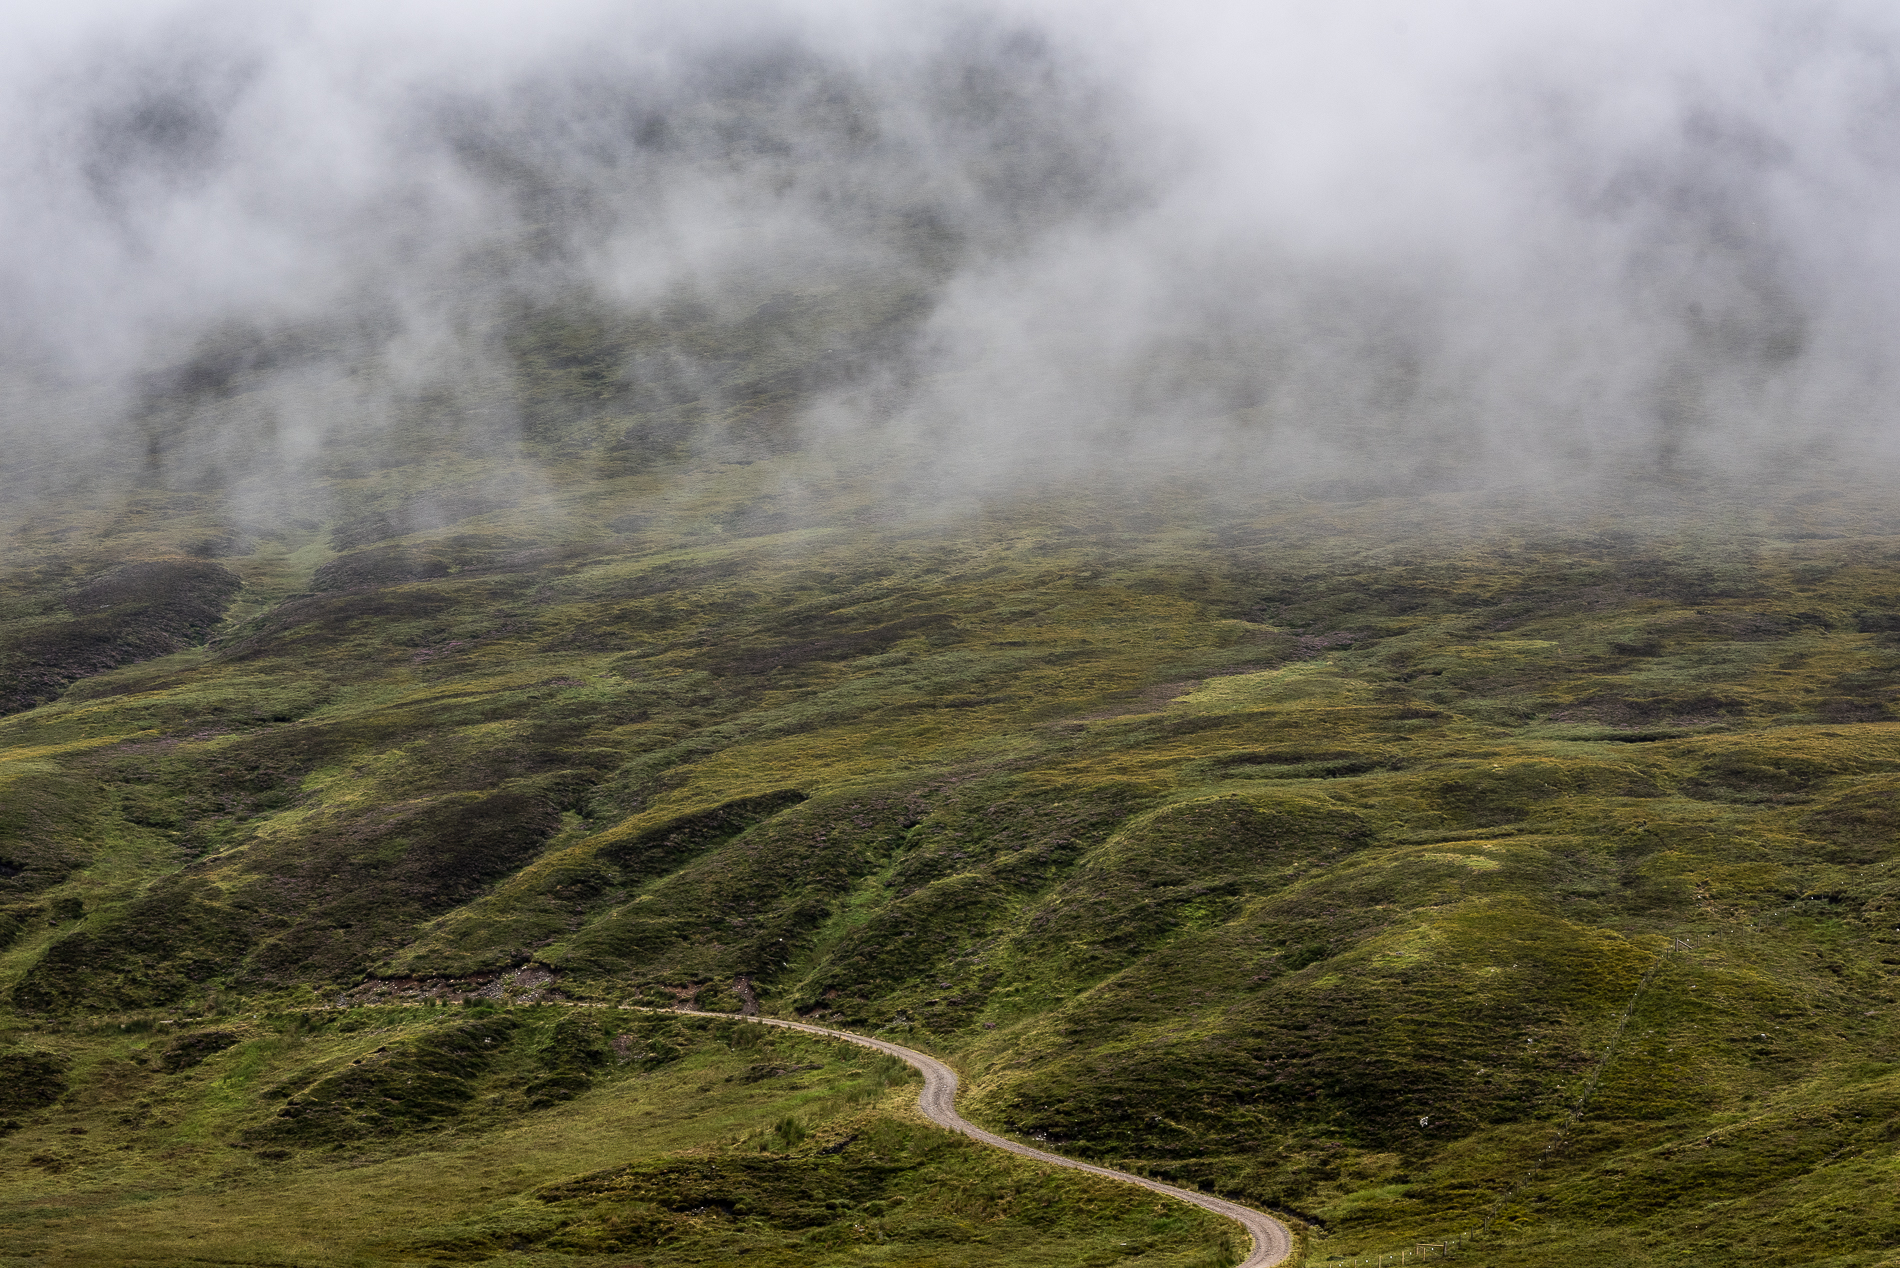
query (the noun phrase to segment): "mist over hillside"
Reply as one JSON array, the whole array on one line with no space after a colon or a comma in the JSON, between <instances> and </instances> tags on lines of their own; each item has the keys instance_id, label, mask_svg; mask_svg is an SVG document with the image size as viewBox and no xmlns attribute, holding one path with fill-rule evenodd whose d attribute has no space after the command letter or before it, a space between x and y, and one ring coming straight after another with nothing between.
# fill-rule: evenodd
<instances>
[{"instance_id":1,"label":"mist over hillside","mask_svg":"<svg viewBox=\"0 0 1900 1268\"><path fill-rule=\"evenodd\" d=\"M109 3L18 14L0 61L0 1268L226 1263L825 1268L1231 1268L1239 1252L1224 1221L1105 1177L1067 1177L931 1127L897 1064L746 1015L885 1036L954 1065L970 1121L1071 1156L1278 1211L1307 1262L1380 1263L1454 1241L1499 1267L1894 1268L1900 1167L1900 506L1893 497L1900 19L1874 3L1081 3Z\"/></svg>"},{"instance_id":2,"label":"mist over hillside","mask_svg":"<svg viewBox=\"0 0 1900 1268\"><path fill-rule=\"evenodd\" d=\"M1887 462L1896 262L1885 229L1895 193L1893 20L1878 5L1693 5L1347 7L821 6L438 6L415 4L259 11L238 5L82 6L36 17L14 44L3 128L8 443L14 497L83 455L93 472L225 491L240 516L317 498L312 472L431 444L522 456L521 481L551 452L658 456L729 446L891 458L911 486L957 502L1067 482L1134 484L1184 472L1244 487L1456 487L1760 474L1808 459Z\"/></svg>"}]
</instances>

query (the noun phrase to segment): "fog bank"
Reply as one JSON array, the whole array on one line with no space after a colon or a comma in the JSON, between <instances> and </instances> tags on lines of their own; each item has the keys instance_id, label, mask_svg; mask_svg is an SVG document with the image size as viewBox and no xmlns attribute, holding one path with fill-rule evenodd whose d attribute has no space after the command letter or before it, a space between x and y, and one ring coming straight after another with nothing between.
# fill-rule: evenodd
<instances>
[{"instance_id":1,"label":"fog bank","mask_svg":"<svg viewBox=\"0 0 1900 1268\"><path fill-rule=\"evenodd\" d=\"M943 498L999 496L1064 482L1190 477L1232 487L1411 488L1753 476L1820 459L1877 467L1892 461L1897 252L1888 226L1900 192L1900 22L1873 4L1343 5L758 5L434 4L368 6L84 5L33 15L5 53L0 125L5 436L14 495L69 488L74 469L226 494L243 514L301 504L321 478L440 455L503 457L512 473L593 456L606 472L648 468L691 453L811 453L819 463L885 463Z\"/></svg>"}]
</instances>

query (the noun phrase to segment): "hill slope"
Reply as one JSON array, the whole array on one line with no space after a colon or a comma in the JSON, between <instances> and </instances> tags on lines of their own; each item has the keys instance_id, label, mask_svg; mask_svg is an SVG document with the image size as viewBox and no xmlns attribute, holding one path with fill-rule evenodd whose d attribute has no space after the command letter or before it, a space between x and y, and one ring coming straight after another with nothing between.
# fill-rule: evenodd
<instances>
[{"instance_id":1,"label":"hill slope","mask_svg":"<svg viewBox=\"0 0 1900 1268\"><path fill-rule=\"evenodd\" d=\"M1320 1263L1481 1230L1491 1264L1896 1264L1900 523L1878 471L1832 455L1884 453L1887 351L1869 338L1876 218L1771 223L1783 170L1689 105L1670 145L1593 158L1614 198L1549 191L1553 235L1501 266L1489 241L1306 260L1297 242L1199 217L1166 130L1035 32L975 21L885 59L769 38L678 50L674 71L562 60L361 103L380 179L313 192L242 147L269 110L180 96L149 75L63 133L76 206L101 267L109 297L3 349L0 616L0 1263L496 1263L1065 1264L1224 1264L1231 1231L1141 1196L988 1158L906 1116L898 1073L819 1046L620 1007L683 1004L875 1030L956 1061L978 1123L1289 1213ZM210 222L292 270L186 304ZM1603 259L1611 205L1638 226L1590 302L1548 258ZM1390 243L1432 235L1397 213Z\"/></svg>"},{"instance_id":2,"label":"hill slope","mask_svg":"<svg viewBox=\"0 0 1900 1268\"><path fill-rule=\"evenodd\" d=\"M287 1009L318 998L374 1007L358 1025L427 1048L442 1000L550 998L760 1009L880 1030L954 1056L972 1078L981 1122L1293 1211L1315 1224L1317 1258L1428 1241L1490 1221L1496 1261L1741 1262L1876 1263L1893 1243L1894 933L1893 799L1900 775L1894 543L1877 511L1842 494L1769 513L1726 509L1723 531L1684 536L1664 516L1492 528L1498 508L1477 495L1217 505L1183 490L1122 507L1085 492L978 514L902 519L879 507L873 472L817 498L806 456L690 458L623 476L578 459L529 497L440 526L254 523L227 554L200 548L220 527L180 495L119 546L83 517L18 525L5 635L14 713L0 723L8 1062L46 1075L19 1085L8 1152L32 1202L112 1203L141 1172L95 1149L81 1165L56 1145L70 1124L125 1141L128 1160L224 1139L306 1169L246 1174L258 1202L316 1175L337 1202L354 1192L345 1159L478 1132L499 1160L563 1102L524 1072L481 1112L467 1090L432 1108L385 1088L390 1108L317 1131L272 1126ZM156 1075L151 1028L169 1018L225 1045L179 1075ZM92 1228L84 1252L110 1260L124 1248ZM772 519L782 488L802 490L801 514Z\"/></svg>"}]
</instances>

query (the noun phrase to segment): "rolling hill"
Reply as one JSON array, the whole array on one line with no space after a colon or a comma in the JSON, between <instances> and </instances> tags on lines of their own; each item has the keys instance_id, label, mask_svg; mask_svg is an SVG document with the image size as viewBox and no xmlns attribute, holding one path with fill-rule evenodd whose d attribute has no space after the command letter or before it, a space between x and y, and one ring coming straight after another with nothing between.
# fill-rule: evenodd
<instances>
[{"instance_id":1,"label":"rolling hill","mask_svg":"<svg viewBox=\"0 0 1900 1268\"><path fill-rule=\"evenodd\" d=\"M1451 398L1400 278L1236 254L1107 270L1153 281L1154 327L1132 332L1078 283L1063 327L1032 300L1166 198L1113 94L1089 92L1046 41L978 23L889 82L793 48L703 57L662 91L584 75L426 101L403 120L453 174L379 190L296 286L163 325L124 372L89 377L7 342L0 541L0 1264L1177 1265L1234 1263L1236 1231L1125 1185L1048 1173L928 1126L899 1063L674 1007L876 1032L955 1063L971 1120L1047 1147L1283 1212L1309 1265L1394 1255L1475 1232L1466 1254L1493 1265L1900 1266L1900 519L1879 462L1751 424L1827 332L1742 229L1671 193L1699 277L1735 284L1673 325L1649 432L1557 435L1534 463ZM239 124L168 97L91 120L91 194L133 220L217 166ZM1735 165L1758 153L1711 123L1691 139ZM70 328L115 356L112 308ZM1196 307L1181 296L1232 272L1233 292Z\"/></svg>"}]
</instances>

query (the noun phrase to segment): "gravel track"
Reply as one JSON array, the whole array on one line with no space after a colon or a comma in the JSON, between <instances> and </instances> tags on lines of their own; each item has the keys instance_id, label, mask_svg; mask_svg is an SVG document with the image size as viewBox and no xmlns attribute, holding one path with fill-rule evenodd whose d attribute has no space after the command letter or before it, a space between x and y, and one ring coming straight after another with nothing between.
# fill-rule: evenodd
<instances>
[{"instance_id":1,"label":"gravel track","mask_svg":"<svg viewBox=\"0 0 1900 1268\"><path fill-rule=\"evenodd\" d=\"M936 1124L1016 1155L1134 1185L1205 1209L1242 1225L1253 1239L1251 1251L1238 1268L1271 1268L1290 1258L1293 1245L1290 1229L1270 1215L1224 1199L1037 1149L980 1129L958 1116L955 1105L958 1077L948 1065L927 1054L886 1041L809 1024L752 1015L744 1020L857 1044L895 1056L920 1071L925 1079L918 1106ZM692 1015L733 1019L733 1015L680 1009Z\"/></svg>"}]
</instances>

